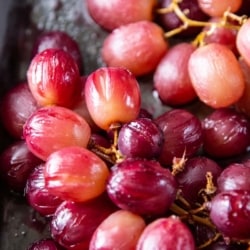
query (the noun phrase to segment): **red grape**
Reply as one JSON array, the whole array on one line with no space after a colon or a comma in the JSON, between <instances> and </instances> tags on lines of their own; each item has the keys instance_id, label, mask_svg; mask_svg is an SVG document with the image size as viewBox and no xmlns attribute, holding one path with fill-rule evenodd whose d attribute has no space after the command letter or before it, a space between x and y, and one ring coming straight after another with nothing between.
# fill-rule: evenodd
<instances>
[{"instance_id":1,"label":"red grape","mask_svg":"<svg viewBox=\"0 0 250 250\"><path fill-rule=\"evenodd\" d=\"M235 12L240 9L241 5L243 1L241 0L222 0L224 1L218 0L198 0L199 6L203 12L204 12L210 16L213 17L219 17L223 16L224 12L229 10L231 12Z\"/></svg>"},{"instance_id":2,"label":"red grape","mask_svg":"<svg viewBox=\"0 0 250 250\"><path fill-rule=\"evenodd\" d=\"M21 140L22 141L16 141L12 143L1 152L0 157L0 163L1 161L0 170L0 175L3 182L7 184L8 188L15 191L23 193L26 184L27 178L28 180L30 174L36 166L43 162L38 158L29 150L25 141Z\"/></svg>"},{"instance_id":3,"label":"red grape","mask_svg":"<svg viewBox=\"0 0 250 250\"><path fill-rule=\"evenodd\" d=\"M139 76L148 74L153 72L161 59L167 51L168 47L168 43L164 37L164 32L162 28L154 22L146 21L138 21L140 22L131 23L120 27L112 31L112 33L108 35L104 41L101 52L102 58L106 65L112 67L124 67L131 71L135 76Z\"/></svg>"},{"instance_id":4,"label":"red grape","mask_svg":"<svg viewBox=\"0 0 250 250\"><path fill-rule=\"evenodd\" d=\"M59 30L55 30L53 31L49 31L41 33L35 41L33 45L32 52L33 56L47 49L53 48L54 49L62 49L67 52L73 57L77 64L79 68L80 73L83 69L83 65L81 52L77 42L67 33Z\"/></svg>"},{"instance_id":5,"label":"red grape","mask_svg":"<svg viewBox=\"0 0 250 250\"><path fill-rule=\"evenodd\" d=\"M210 204L210 217L212 221L218 229L223 235L225 237L241 240L250 238L250 195L249 191L239 190L235 190L233 191L229 191L219 192L212 200Z\"/></svg>"},{"instance_id":6,"label":"red grape","mask_svg":"<svg viewBox=\"0 0 250 250\"><path fill-rule=\"evenodd\" d=\"M107 197L108 196L104 195L92 200L87 202L77 203L68 201L64 201L57 209L51 221L51 234L55 241L69 250L81 250L88 249L91 238L94 232L101 222L111 214L117 210Z\"/></svg>"},{"instance_id":7,"label":"red grape","mask_svg":"<svg viewBox=\"0 0 250 250\"><path fill-rule=\"evenodd\" d=\"M156 123L150 119L146 118L139 118L123 125L119 131L118 140L118 148L123 155L127 157L132 157L137 158L135 157L145 158L149 159L158 157L161 151L164 140L163 133Z\"/></svg>"},{"instance_id":8,"label":"red grape","mask_svg":"<svg viewBox=\"0 0 250 250\"><path fill-rule=\"evenodd\" d=\"M27 76L28 84L33 95L36 100L41 106L52 105L58 105L62 106L69 107L73 104L73 102L79 91L80 83L80 75L78 67L75 61L69 53L61 49L47 49L35 55L30 63L29 67L27 71Z\"/></svg>"},{"instance_id":9,"label":"red grape","mask_svg":"<svg viewBox=\"0 0 250 250\"><path fill-rule=\"evenodd\" d=\"M40 239L42 240L37 240L37 241L32 243L27 250L63 250L64 248L60 246L52 239Z\"/></svg>"},{"instance_id":10,"label":"red grape","mask_svg":"<svg viewBox=\"0 0 250 250\"><path fill-rule=\"evenodd\" d=\"M17 139L21 139L23 134L23 126L30 115L34 112L39 108L37 103L30 91L27 82L22 82L12 88L6 93L2 99L0 113L1 117L1 121L5 128L8 133L13 137Z\"/></svg>"},{"instance_id":11,"label":"red grape","mask_svg":"<svg viewBox=\"0 0 250 250\"><path fill-rule=\"evenodd\" d=\"M223 108L215 110L210 114L204 118L203 123L203 130L204 140L203 147L205 151L210 155L214 157L222 158L235 156L244 153L249 145L250 131L250 124L248 119L242 114L238 112L232 108Z\"/></svg>"},{"instance_id":12,"label":"red grape","mask_svg":"<svg viewBox=\"0 0 250 250\"><path fill-rule=\"evenodd\" d=\"M165 104L174 106L186 104L194 100L197 96L190 79L188 71L188 65L189 57L196 48L190 43L182 43L178 43L178 44L171 47L166 54L161 60L158 65L154 74L154 88L156 89L161 101Z\"/></svg>"},{"instance_id":13,"label":"red grape","mask_svg":"<svg viewBox=\"0 0 250 250\"><path fill-rule=\"evenodd\" d=\"M147 226L142 233L141 237L139 239L136 249L137 250L159 249L164 250L172 249L179 250L196 250L195 242L190 230L178 217L173 216L165 218L160 218L154 221L147 225Z\"/></svg>"},{"instance_id":14,"label":"red grape","mask_svg":"<svg viewBox=\"0 0 250 250\"><path fill-rule=\"evenodd\" d=\"M190 57L188 68L191 80L194 88L201 101L213 108L217 108L226 107L231 105L238 101L242 95L245 87L244 78L242 71L236 58L232 51L224 45L216 43L212 43L207 45L199 47L195 50Z\"/></svg>"},{"instance_id":15,"label":"red grape","mask_svg":"<svg viewBox=\"0 0 250 250\"><path fill-rule=\"evenodd\" d=\"M127 1L119 0L109 0L109 3L105 0L87 0L87 6L89 13L96 23L100 25L105 29L112 30L126 24L143 20L147 20L149 21L153 20L154 14L154 8L156 4L156 0L146 0L148 1L140 0L125 0Z\"/></svg>"},{"instance_id":16,"label":"red grape","mask_svg":"<svg viewBox=\"0 0 250 250\"><path fill-rule=\"evenodd\" d=\"M87 200L92 199L98 196L104 192L106 187L106 182L109 175L109 171L106 164L95 154L87 149L80 147L73 146L75 147L66 147L59 150L51 154L48 158L45 164L44 176L45 180L45 186L48 190L48 192L61 198L61 199L74 201L77 202L82 202Z\"/></svg>"},{"instance_id":17,"label":"red grape","mask_svg":"<svg viewBox=\"0 0 250 250\"><path fill-rule=\"evenodd\" d=\"M142 232L146 225L144 220L140 216L125 210L118 210L107 217L98 227L95 231L91 239L89 250L108 249L115 249L124 250L135 249L138 240Z\"/></svg>"},{"instance_id":18,"label":"red grape","mask_svg":"<svg viewBox=\"0 0 250 250\"><path fill-rule=\"evenodd\" d=\"M51 194L45 186L44 169L45 169L44 164L40 164L32 171L27 180L25 190L25 195L28 202L31 207L32 207L43 216L49 216L53 215L57 207L61 204L62 200L58 197Z\"/></svg>"},{"instance_id":19,"label":"red grape","mask_svg":"<svg viewBox=\"0 0 250 250\"><path fill-rule=\"evenodd\" d=\"M130 121L136 119L139 113L140 109L141 101L140 88L138 83L135 77L127 70L123 68L104 67L98 69L90 74L87 78L85 85L85 98L88 109L91 116L94 122L102 129L107 130L114 124L121 123L125 123Z\"/></svg>"},{"instance_id":20,"label":"red grape","mask_svg":"<svg viewBox=\"0 0 250 250\"><path fill-rule=\"evenodd\" d=\"M145 216L157 216L162 215L167 212L169 208L175 199L177 188L177 183L169 170L162 167L157 161L141 159L135 159L131 158L118 163L111 168L111 173L107 185L107 192L112 201L120 208Z\"/></svg>"},{"instance_id":21,"label":"red grape","mask_svg":"<svg viewBox=\"0 0 250 250\"><path fill-rule=\"evenodd\" d=\"M90 137L91 131L89 126L85 119L80 116L76 113L69 109L63 107L55 106L51 106L45 107L39 109L31 115L24 125L24 130L23 135L26 141L28 147L35 155L45 161L49 155L53 152L64 147L71 146L76 146L87 147Z\"/></svg>"},{"instance_id":22,"label":"red grape","mask_svg":"<svg viewBox=\"0 0 250 250\"><path fill-rule=\"evenodd\" d=\"M155 119L155 121L159 126L162 130L164 134L164 141L163 148L160 155L159 160L162 165L171 165L174 157L182 157L185 152L186 157L190 157L196 154L201 147L203 143L202 126L200 120L194 115L188 111L183 109L173 109L165 112Z\"/></svg>"}]
</instances>

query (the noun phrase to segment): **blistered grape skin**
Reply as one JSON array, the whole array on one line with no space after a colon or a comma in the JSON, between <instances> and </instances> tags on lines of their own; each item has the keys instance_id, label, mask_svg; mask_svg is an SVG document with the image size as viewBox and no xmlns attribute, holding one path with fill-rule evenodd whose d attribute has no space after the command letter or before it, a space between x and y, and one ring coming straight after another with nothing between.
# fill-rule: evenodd
<instances>
[{"instance_id":1,"label":"blistered grape skin","mask_svg":"<svg viewBox=\"0 0 250 250\"><path fill-rule=\"evenodd\" d=\"M160 218L155 220L149 224L147 226L142 233L140 237L137 245L135 250L140 250L157 249L166 250L170 249L181 250L194 250L196 249L194 240L193 236L187 226L177 217L171 216L172 217Z\"/></svg>"},{"instance_id":2,"label":"blistered grape skin","mask_svg":"<svg viewBox=\"0 0 250 250\"><path fill-rule=\"evenodd\" d=\"M17 192L23 193L27 180L30 174L36 166L43 162L38 158L29 150L25 141L21 140L20 141L16 141L12 143L1 152L0 157L1 164L0 167L0 175L2 182L7 184L8 188Z\"/></svg>"},{"instance_id":3,"label":"blistered grape skin","mask_svg":"<svg viewBox=\"0 0 250 250\"><path fill-rule=\"evenodd\" d=\"M73 146L71 147L66 147L52 153L48 158L45 164L44 176L45 180L45 186L51 194L55 195L59 197L64 200L69 200L77 202L83 202L94 198L100 195L105 191L106 185L107 180L109 175L109 171L107 166L105 162L95 154L89 150L81 147Z\"/></svg>"},{"instance_id":4,"label":"blistered grape skin","mask_svg":"<svg viewBox=\"0 0 250 250\"><path fill-rule=\"evenodd\" d=\"M211 43L200 47L195 50L190 57L188 65L188 69L192 84L198 96L202 102L209 106L213 108L220 108L227 107L237 102L243 94L244 89L245 85L243 73L238 62L236 57L232 51L224 45L216 43Z\"/></svg>"},{"instance_id":5,"label":"blistered grape skin","mask_svg":"<svg viewBox=\"0 0 250 250\"><path fill-rule=\"evenodd\" d=\"M201 147L203 143L202 127L201 122L197 117L188 111L183 109L176 109L165 112L155 119L155 121L159 126L162 130L164 135L164 142L162 151L159 157L159 160L162 165L168 165L172 164L173 158L176 157L182 157L185 152L185 157L190 157L196 154Z\"/></svg>"},{"instance_id":6,"label":"blistered grape skin","mask_svg":"<svg viewBox=\"0 0 250 250\"><path fill-rule=\"evenodd\" d=\"M142 232L146 225L144 219L140 216L125 210L118 210L107 217L98 227L95 231L91 239L89 250L113 249L126 250L131 249L135 249L138 240Z\"/></svg>"},{"instance_id":7,"label":"blistered grape skin","mask_svg":"<svg viewBox=\"0 0 250 250\"><path fill-rule=\"evenodd\" d=\"M231 108L222 108L213 111L212 113L205 117L202 123L203 125L203 131L204 139L203 148L210 156L218 158L232 157L233 156L239 155L245 152L249 144L250 128L250 124L248 119L242 114L238 112Z\"/></svg>"},{"instance_id":8,"label":"blistered grape skin","mask_svg":"<svg viewBox=\"0 0 250 250\"><path fill-rule=\"evenodd\" d=\"M28 86L27 82L21 82L7 92L1 100L1 106L0 110L1 122L6 130L13 138L18 139L22 139L23 130L23 126L30 115L34 112L39 108L37 103L32 94Z\"/></svg>"},{"instance_id":9,"label":"blistered grape skin","mask_svg":"<svg viewBox=\"0 0 250 250\"><path fill-rule=\"evenodd\" d=\"M139 84L135 77L127 69L119 67L102 67L91 73L87 78L85 85L85 98L87 107L92 118L96 125L105 130L108 130L113 124L124 123L136 119L140 111L141 101L140 89Z\"/></svg>"},{"instance_id":10,"label":"blistered grape skin","mask_svg":"<svg viewBox=\"0 0 250 250\"><path fill-rule=\"evenodd\" d=\"M108 5L105 0L87 0L87 5L88 11L91 16L94 20L94 21L105 29L111 31L114 29L126 24L143 20L147 20L151 21L154 15L153 11L156 4L156 0L150 0L146 1L142 0L137 0L136 3L132 0L128 0L125 2L122 0L110 0Z\"/></svg>"},{"instance_id":11,"label":"blistered grape skin","mask_svg":"<svg viewBox=\"0 0 250 250\"><path fill-rule=\"evenodd\" d=\"M164 140L163 133L156 123L155 123L150 119L144 118L140 118L123 125L119 132L118 139L118 148L123 155L127 157L137 157L150 159L151 158L156 158L160 154Z\"/></svg>"},{"instance_id":12,"label":"blistered grape skin","mask_svg":"<svg viewBox=\"0 0 250 250\"><path fill-rule=\"evenodd\" d=\"M219 192L212 200L210 204L210 217L212 221L219 231L226 237L237 239L249 239L250 235L250 195L249 191L240 190L230 191Z\"/></svg>"},{"instance_id":13,"label":"blistered grape skin","mask_svg":"<svg viewBox=\"0 0 250 250\"><path fill-rule=\"evenodd\" d=\"M63 107L57 106L51 106L45 107L39 109L31 115L24 125L23 136L26 141L27 145L31 152L43 160L46 160L49 155L57 150L67 146L76 146L87 147L88 142L90 137L91 131L90 127L84 118L83 118L73 111L69 109Z\"/></svg>"},{"instance_id":14,"label":"blistered grape skin","mask_svg":"<svg viewBox=\"0 0 250 250\"><path fill-rule=\"evenodd\" d=\"M250 172L250 167L246 165L243 163L232 163L225 168L220 175L217 180L217 184L218 190L219 192L226 191L241 190L245 190L250 191L250 178L249 180Z\"/></svg>"},{"instance_id":15,"label":"blistered grape skin","mask_svg":"<svg viewBox=\"0 0 250 250\"><path fill-rule=\"evenodd\" d=\"M79 68L79 71L82 72L83 70L83 61L80 49L77 42L67 33L63 31L57 30L52 30L54 31L49 31L41 33L34 42L32 50L32 55L33 57L37 54L47 49L53 48L54 49L62 49L68 53L73 57L77 64Z\"/></svg>"},{"instance_id":16,"label":"blistered grape skin","mask_svg":"<svg viewBox=\"0 0 250 250\"><path fill-rule=\"evenodd\" d=\"M153 79L154 81L154 88L157 92L162 102L165 104L172 106L184 105L196 99L197 95L193 87L189 76L188 69L188 61L190 56L195 49L195 47L190 43L181 42L171 47L161 60L158 65L154 73Z\"/></svg>"},{"instance_id":17,"label":"blistered grape skin","mask_svg":"<svg viewBox=\"0 0 250 250\"><path fill-rule=\"evenodd\" d=\"M110 67L125 67L130 71L136 76L140 76L152 73L155 69L159 62L166 52L168 48L168 43L164 37L164 32L162 28L154 22L146 21L141 21L129 24L120 27L114 30L105 38L101 51L101 56L105 64Z\"/></svg>"},{"instance_id":18,"label":"blistered grape skin","mask_svg":"<svg viewBox=\"0 0 250 250\"><path fill-rule=\"evenodd\" d=\"M53 215L57 207L61 204L63 200L62 200L58 197L51 194L45 186L44 171L44 163L39 165L32 171L27 180L25 188L25 196L30 206L34 208L34 210L38 212L42 215L44 216L48 216L48 217Z\"/></svg>"},{"instance_id":19,"label":"blistered grape skin","mask_svg":"<svg viewBox=\"0 0 250 250\"><path fill-rule=\"evenodd\" d=\"M107 192L111 200L120 208L145 216L158 216L166 213L173 202L175 198L177 190L177 183L169 170L161 167L157 161L141 159L135 159L131 158L124 161L113 166L107 184Z\"/></svg>"},{"instance_id":20,"label":"blistered grape skin","mask_svg":"<svg viewBox=\"0 0 250 250\"><path fill-rule=\"evenodd\" d=\"M64 201L57 209L51 221L50 225L51 231L51 235L54 240L67 249L74 250L79 250L88 249L91 238L94 232L101 222L111 214L118 209L109 200L106 195L103 195L87 202L77 203L68 201Z\"/></svg>"},{"instance_id":21,"label":"blistered grape skin","mask_svg":"<svg viewBox=\"0 0 250 250\"><path fill-rule=\"evenodd\" d=\"M57 105L67 107L71 107L73 104L76 97L79 93L80 79L80 74L79 69L75 61L70 54L65 51L61 49L47 49L39 53L34 56L29 65L27 71L27 78L28 84L32 94L39 105L43 106L52 105Z\"/></svg>"}]
</instances>

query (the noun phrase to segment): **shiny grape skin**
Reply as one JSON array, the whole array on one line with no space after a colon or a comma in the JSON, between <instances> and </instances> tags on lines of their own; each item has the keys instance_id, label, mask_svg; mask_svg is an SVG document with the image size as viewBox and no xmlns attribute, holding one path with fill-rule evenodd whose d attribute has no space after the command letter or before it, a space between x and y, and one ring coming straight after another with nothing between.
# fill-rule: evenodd
<instances>
[{"instance_id":1,"label":"shiny grape skin","mask_svg":"<svg viewBox=\"0 0 250 250\"><path fill-rule=\"evenodd\" d=\"M163 113L154 120L159 126L162 130L164 134L164 142L162 151L159 158L159 162L163 165L171 165L174 157L182 157L185 152L185 157L190 157L195 155L201 147L203 143L203 138L201 121L194 115L188 111L184 109L174 109Z\"/></svg>"},{"instance_id":2,"label":"shiny grape skin","mask_svg":"<svg viewBox=\"0 0 250 250\"><path fill-rule=\"evenodd\" d=\"M21 82L11 89L5 94L1 100L0 113L1 118L1 122L6 130L13 138L18 139L22 139L23 131L23 126L31 114L36 111L39 107L28 86L27 82Z\"/></svg>"},{"instance_id":3,"label":"shiny grape skin","mask_svg":"<svg viewBox=\"0 0 250 250\"><path fill-rule=\"evenodd\" d=\"M79 71L82 72L83 70L83 61L78 43L67 33L63 31L58 30L55 30L51 31L46 31L42 33L38 36L34 42L32 50L32 56L34 57L36 54L41 52L47 49L53 48L54 49L62 49L67 52L73 57L77 64L79 68Z\"/></svg>"},{"instance_id":4,"label":"shiny grape skin","mask_svg":"<svg viewBox=\"0 0 250 250\"><path fill-rule=\"evenodd\" d=\"M30 174L36 166L43 162L37 157L29 150L25 141L23 140L19 140L14 142L9 145L1 152L0 157L0 176L2 181L6 184L9 189L17 192L23 193L25 188L26 182Z\"/></svg>"},{"instance_id":5,"label":"shiny grape skin","mask_svg":"<svg viewBox=\"0 0 250 250\"><path fill-rule=\"evenodd\" d=\"M61 245L68 249L73 250L88 250L89 244L92 236L97 227L101 224L100 223L117 209L110 201L106 195L101 196L88 202L76 203L68 201L64 201L57 209L51 221L50 227L51 231L51 235L53 239Z\"/></svg>"},{"instance_id":6,"label":"shiny grape skin","mask_svg":"<svg viewBox=\"0 0 250 250\"><path fill-rule=\"evenodd\" d=\"M145 158L149 159L158 157L161 151L164 141L163 133L156 123L150 119L144 118L139 118L135 120L125 124L122 127L119 131L118 140L118 148L122 154L126 157L134 157Z\"/></svg>"},{"instance_id":7,"label":"shiny grape skin","mask_svg":"<svg viewBox=\"0 0 250 250\"><path fill-rule=\"evenodd\" d=\"M79 115L75 112L69 109L63 107L57 106L50 106L46 107L43 107L39 109L30 116L26 122L23 129L23 137L25 140L30 151L34 153L36 156L45 161L50 154L64 147L69 146L76 146L87 147L90 137L91 131L90 127L84 118Z\"/></svg>"},{"instance_id":8,"label":"shiny grape skin","mask_svg":"<svg viewBox=\"0 0 250 250\"><path fill-rule=\"evenodd\" d=\"M32 171L27 180L25 188L25 196L30 206L32 207L38 212L42 215L48 217L53 215L57 207L61 204L63 200L56 196L52 195L49 191L45 186L44 171L44 163L39 165Z\"/></svg>"},{"instance_id":9,"label":"shiny grape skin","mask_svg":"<svg viewBox=\"0 0 250 250\"><path fill-rule=\"evenodd\" d=\"M212 157L219 158L223 158L236 156L246 152L247 148L249 144L250 132L250 121L242 114L231 108L223 108L215 110L202 120L204 140L203 147L204 151Z\"/></svg>"},{"instance_id":10,"label":"shiny grape skin","mask_svg":"<svg viewBox=\"0 0 250 250\"><path fill-rule=\"evenodd\" d=\"M196 250L195 242L192 234L190 230L178 217L174 216L164 218L160 218L155 220L149 224L147 226L142 233L137 244L136 250L143 250L156 249L167 250L171 249L178 250Z\"/></svg>"},{"instance_id":11,"label":"shiny grape skin","mask_svg":"<svg viewBox=\"0 0 250 250\"><path fill-rule=\"evenodd\" d=\"M250 173L250 167L246 165L243 163L232 163L225 168L220 175L217 180L217 185L219 193L220 192L224 191L243 190L250 191L250 177L249 179Z\"/></svg>"},{"instance_id":12,"label":"shiny grape skin","mask_svg":"<svg viewBox=\"0 0 250 250\"><path fill-rule=\"evenodd\" d=\"M226 237L233 238L239 240L249 239L250 235L250 192L242 190L236 190L234 191L229 191L219 192L211 201L210 206L209 204L210 215L209 215L212 221L219 231Z\"/></svg>"},{"instance_id":13,"label":"shiny grape skin","mask_svg":"<svg viewBox=\"0 0 250 250\"><path fill-rule=\"evenodd\" d=\"M111 172L107 184L107 192L111 200L120 208L148 217L155 217L162 215L167 212L169 208L175 199L177 188L177 183L170 171L162 167L158 162L153 160L137 159L130 158L118 163L111 168Z\"/></svg>"},{"instance_id":14,"label":"shiny grape skin","mask_svg":"<svg viewBox=\"0 0 250 250\"><path fill-rule=\"evenodd\" d=\"M209 171L212 175L212 180L215 186L216 186L216 181L223 169L213 160L207 157L203 156L196 156L198 157L193 157L187 160L187 161L184 166L184 170L179 173L175 175L177 181L182 192L181 192L184 198L191 203L194 204L199 201L199 193L201 190L206 188L207 181L206 176L206 175Z\"/></svg>"}]
</instances>

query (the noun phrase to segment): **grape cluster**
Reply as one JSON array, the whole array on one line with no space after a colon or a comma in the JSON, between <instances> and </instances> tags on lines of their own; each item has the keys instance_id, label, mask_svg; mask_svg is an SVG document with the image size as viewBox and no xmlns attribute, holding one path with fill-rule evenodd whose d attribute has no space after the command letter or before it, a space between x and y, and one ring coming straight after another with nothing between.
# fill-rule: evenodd
<instances>
[{"instance_id":1,"label":"grape cluster","mask_svg":"<svg viewBox=\"0 0 250 250\"><path fill-rule=\"evenodd\" d=\"M111 0L107 1L86 0L89 14L95 22L108 32L101 49L100 55L105 65L84 76L84 62L77 42L63 31L44 32L33 44L32 59L27 69L27 79L7 92L3 98L0 112L2 124L12 139L1 153L0 177L11 190L24 195L29 205L48 220L51 237L32 243L29 250L46 249L92 250L99 249L143 250L164 249L184 250L207 249L248 249L250 245L250 162L249 158L250 130L250 20L244 10L246 3L240 0L200 0L196 1L180 0L136 0ZM144 76L152 79L152 89L163 104L170 108L157 116L144 108L140 80ZM206 106L208 111L201 116L186 108L192 102L198 102Z\"/></svg>"}]
</instances>

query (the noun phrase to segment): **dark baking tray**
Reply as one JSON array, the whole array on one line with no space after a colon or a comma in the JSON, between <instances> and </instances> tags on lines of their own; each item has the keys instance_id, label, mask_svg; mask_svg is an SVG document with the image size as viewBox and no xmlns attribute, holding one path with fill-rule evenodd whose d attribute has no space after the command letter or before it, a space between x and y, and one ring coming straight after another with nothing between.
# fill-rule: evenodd
<instances>
[{"instance_id":1,"label":"dark baking tray","mask_svg":"<svg viewBox=\"0 0 250 250\"><path fill-rule=\"evenodd\" d=\"M0 0L0 10L1 14L0 19L0 77L1 75L0 98L10 88L19 82L26 80L26 71L29 64L32 45L34 40L41 31L46 30L62 30L67 32L79 43L83 58L84 64L84 70L83 74L86 75L103 65L100 56L100 50L103 39L107 36L107 32L103 30L97 25L93 21L89 16L86 7L85 0ZM41 217L28 206L23 196L11 193L2 184L0 194L0 250L25 250L34 241L49 236L48 226L45 219ZM139 79L142 95L142 105L156 116L170 108L161 104L152 90L152 77L148 76ZM185 107L193 112L200 115L205 115L209 110L205 106L197 102ZM2 140L0 144L1 151L8 141ZM5 132L2 130L3 137Z\"/></svg>"}]
</instances>

